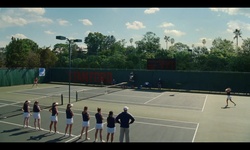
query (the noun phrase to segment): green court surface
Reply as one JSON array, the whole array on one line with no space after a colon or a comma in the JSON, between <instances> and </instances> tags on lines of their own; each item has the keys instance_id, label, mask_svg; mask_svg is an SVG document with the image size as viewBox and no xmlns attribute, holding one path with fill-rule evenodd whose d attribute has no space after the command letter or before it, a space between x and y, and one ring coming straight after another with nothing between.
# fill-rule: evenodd
<instances>
[{"instance_id":1,"label":"green court surface","mask_svg":"<svg viewBox=\"0 0 250 150\"><path fill-rule=\"evenodd\" d=\"M62 143L93 143L95 130L95 120L94 115L98 106L102 109L102 113L105 119L104 123L103 138L106 142L106 119L109 111L112 110L115 116L122 112L124 106L128 106L131 114L135 117L135 121L130 127L130 142L151 143L173 143L177 142L192 143L217 142L250 142L250 132L249 128L250 124L250 111L249 107L250 105L249 96L232 96L233 100L237 105L235 106L229 102L229 107L224 109L226 102L226 95L220 94L192 93L168 91L163 90L133 89L122 89L118 91L108 93L82 100L76 102L76 91L84 89L84 93L77 95L82 98L88 92L100 87L92 87L71 85L70 90L68 85L46 84L40 84L37 88L30 85L13 86L0 88L0 142L8 143L9 142L34 143L38 142L43 143L49 143L53 142ZM31 115L29 128L23 128L23 117L21 109L22 105L25 100L31 100L31 108L36 99L44 106L41 114L43 131L35 130L33 124L34 120ZM82 120L81 113L84 106L88 106L91 118L90 123L89 133L90 141L85 141L79 138L82 125ZM53 101L59 102L59 116L57 128L59 133L49 133L50 115L49 108ZM68 102L75 104L72 108L74 114L74 122L71 137L64 135L66 124L66 119L65 110ZM119 142L119 124L116 124L116 130L114 142ZM92 92L97 93L98 89Z\"/></svg>"}]
</instances>

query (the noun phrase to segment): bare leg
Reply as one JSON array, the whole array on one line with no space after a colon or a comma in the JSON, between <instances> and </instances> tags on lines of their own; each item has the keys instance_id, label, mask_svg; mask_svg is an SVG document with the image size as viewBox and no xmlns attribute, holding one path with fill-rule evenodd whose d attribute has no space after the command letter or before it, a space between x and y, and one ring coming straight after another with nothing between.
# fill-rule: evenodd
<instances>
[{"instance_id":1,"label":"bare leg","mask_svg":"<svg viewBox=\"0 0 250 150\"><path fill-rule=\"evenodd\" d=\"M54 131L56 134L57 130L57 122L54 122Z\"/></svg>"},{"instance_id":2,"label":"bare leg","mask_svg":"<svg viewBox=\"0 0 250 150\"><path fill-rule=\"evenodd\" d=\"M236 105L236 104L231 98L230 100L234 105L235 107Z\"/></svg>"},{"instance_id":3,"label":"bare leg","mask_svg":"<svg viewBox=\"0 0 250 150\"><path fill-rule=\"evenodd\" d=\"M99 129L96 129L95 134L95 143L97 141L97 137Z\"/></svg>"},{"instance_id":4,"label":"bare leg","mask_svg":"<svg viewBox=\"0 0 250 150\"><path fill-rule=\"evenodd\" d=\"M85 134L85 140L89 140L88 135L88 127L86 127Z\"/></svg>"},{"instance_id":5,"label":"bare leg","mask_svg":"<svg viewBox=\"0 0 250 150\"><path fill-rule=\"evenodd\" d=\"M69 136L71 136L72 128L72 124L70 124L69 127Z\"/></svg>"},{"instance_id":6,"label":"bare leg","mask_svg":"<svg viewBox=\"0 0 250 150\"><path fill-rule=\"evenodd\" d=\"M38 119L38 125L39 131L41 128L41 121L42 120Z\"/></svg>"},{"instance_id":7,"label":"bare leg","mask_svg":"<svg viewBox=\"0 0 250 150\"><path fill-rule=\"evenodd\" d=\"M36 130L36 119L34 119L34 126Z\"/></svg>"},{"instance_id":8,"label":"bare leg","mask_svg":"<svg viewBox=\"0 0 250 150\"><path fill-rule=\"evenodd\" d=\"M50 132L51 132L53 123L53 121L51 121L49 128L50 128Z\"/></svg>"},{"instance_id":9,"label":"bare leg","mask_svg":"<svg viewBox=\"0 0 250 150\"><path fill-rule=\"evenodd\" d=\"M107 133L106 139L108 143L110 134L111 133ZM111 141L112 141L112 140L111 139Z\"/></svg>"}]
</instances>

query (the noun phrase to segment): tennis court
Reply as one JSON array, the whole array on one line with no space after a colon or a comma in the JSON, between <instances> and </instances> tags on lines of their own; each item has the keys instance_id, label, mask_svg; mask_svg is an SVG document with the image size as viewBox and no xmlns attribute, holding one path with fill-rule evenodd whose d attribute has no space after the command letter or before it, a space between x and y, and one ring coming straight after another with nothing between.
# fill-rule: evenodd
<instances>
[{"instance_id":1,"label":"tennis court","mask_svg":"<svg viewBox=\"0 0 250 150\"><path fill-rule=\"evenodd\" d=\"M125 105L129 107L129 112L135 117L135 121L130 127L130 142L186 142L190 143L197 142L250 142L250 120L247 119L250 114L249 104L250 106L249 96L233 96L233 100L237 103L237 107L229 103L228 109L222 109L225 104L226 95L221 95L198 93L190 93L161 90L135 89L130 89L118 87L112 88L75 85L70 85L70 95L68 85L51 84L41 84L36 88L32 88L32 85L28 85L5 87L0 87L0 130L1 134L0 138L0 142L50 142L69 143L73 142L80 143L89 143L94 141L95 125L95 120L94 115L96 112L97 107L101 107L105 120L109 111L112 110L115 116L120 113ZM34 130L33 119L31 115L30 122L30 128L23 128L23 118L21 109L23 102L28 99L31 100L31 108L33 105L34 100L38 100L44 109L41 113L42 119L42 131ZM84 106L88 106L91 118L90 120L89 137L91 138L88 142L78 138L80 134L82 122L81 112ZM50 116L49 107L55 101L59 103L58 129L59 133L49 133ZM72 131L73 137L64 136L64 132L66 125L66 117L65 112L66 106L69 101L75 105L72 108L74 114L74 122ZM119 125L116 123L116 131L114 141L118 143L119 137ZM106 121L104 122L103 139L106 140ZM93 95L85 97L89 93L96 93L97 97ZM98 91L102 91L99 95Z\"/></svg>"}]
</instances>

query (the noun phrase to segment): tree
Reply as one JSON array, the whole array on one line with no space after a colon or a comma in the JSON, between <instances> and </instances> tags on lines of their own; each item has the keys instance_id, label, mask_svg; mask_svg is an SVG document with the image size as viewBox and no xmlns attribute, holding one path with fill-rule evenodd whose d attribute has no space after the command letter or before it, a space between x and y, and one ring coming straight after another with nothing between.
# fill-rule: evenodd
<instances>
[{"instance_id":1,"label":"tree","mask_svg":"<svg viewBox=\"0 0 250 150\"><path fill-rule=\"evenodd\" d=\"M238 47L238 38L241 37L242 39L241 34L242 34L240 29L235 29L235 31L233 33L235 34L234 39L236 39L236 47Z\"/></svg>"},{"instance_id":2,"label":"tree","mask_svg":"<svg viewBox=\"0 0 250 150\"><path fill-rule=\"evenodd\" d=\"M28 64L33 63L35 62L29 62L32 60L28 59L32 56L38 58L40 57L34 55L39 55L38 46L35 42L29 39L20 39L12 38L10 43L6 46L6 59L5 63L6 67L10 68L13 67L13 68L20 67L25 68L23 67L28 67ZM34 67L33 65L32 67ZM36 67L38 67L37 65Z\"/></svg>"},{"instance_id":3,"label":"tree","mask_svg":"<svg viewBox=\"0 0 250 150\"><path fill-rule=\"evenodd\" d=\"M242 49L242 54L245 55L250 56L250 38L246 38L248 39L243 40L242 47L241 45Z\"/></svg>"},{"instance_id":4,"label":"tree","mask_svg":"<svg viewBox=\"0 0 250 150\"><path fill-rule=\"evenodd\" d=\"M134 38L130 38L130 43L132 47L133 39Z\"/></svg>"},{"instance_id":5,"label":"tree","mask_svg":"<svg viewBox=\"0 0 250 150\"><path fill-rule=\"evenodd\" d=\"M202 39L203 46L205 47L206 41L206 39Z\"/></svg>"},{"instance_id":6,"label":"tree","mask_svg":"<svg viewBox=\"0 0 250 150\"><path fill-rule=\"evenodd\" d=\"M49 48L50 47L48 47L40 49L40 64L41 64L40 66L45 68L54 67L58 59L55 53L52 52Z\"/></svg>"},{"instance_id":7,"label":"tree","mask_svg":"<svg viewBox=\"0 0 250 150\"><path fill-rule=\"evenodd\" d=\"M137 41L136 40L137 48L137 49L140 53L145 52L153 53L160 49L160 38L155 36L157 35L156 34L152 32L147 32L142 39L143 40Z\"/></svg>"},{"instance_id":8,"label":"tree","mask_svg":"<svg viewBox=\"0 0 250 150\"><path fill-rule=\"evenodd\" d=\"M84 42L87 46L88 51L87 54L90 55L98 55L98 54L102 49L106 37L102 34L98 32L94 32L93 34L91 31L85 39Z\"/></svg>"},{"instance_id":9,"label":"tree","mask_svg":"<svg viewBox=\"0 0 250 150\"><path fill-rule=\"evenodd\" d=\"M216 51L218 51L223 52L219 54L223 54L223 57L225 57L229 55L235 54L235 52L233 46L233 42L225 39L218 38L214 39L212 43L212 47L210 49L211 52Z\"/></svg>"},{"instance_id":10,"label":"tree","mask_svg":"<svg viewBox=\"0 0 250 150\"><path fill-rule=\"evenodd\" d=\"M172 38L170 39L171 45L173 45L175 41L174 38Z\"/></svg>"},{"instance_id":11,"label":"tree","mask_svg":"<svg viewBox=\"0 0 250 150\"><path fill-rule=\"evenodd\" d=\"M165 36L164 38L166 43L166 51L168 48L168 42L170 41L170 37L169 36Z\"/></svg>"}]
</instances>

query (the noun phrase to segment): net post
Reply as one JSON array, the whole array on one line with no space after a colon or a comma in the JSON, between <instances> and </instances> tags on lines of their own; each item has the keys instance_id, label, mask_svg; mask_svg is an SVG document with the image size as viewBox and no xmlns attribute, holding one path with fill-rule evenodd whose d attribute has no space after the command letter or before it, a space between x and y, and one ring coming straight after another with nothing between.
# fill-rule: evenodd
<instances>
[{"instance_id":1,"label":"net post","mask_svg":"<svg viewBox=\"0 0 250 150\"><path fill-rule=\"evenodd\" d=\"M61 94L61 103L63 106L63 94Z\"/></svg>"},{"instance_id":2,"label":"net post","mask_svg":"<svg viewBox=\"0 0 250 150\"><path fill-rule=\"evenodd\" d=\"M78 101L78 92L76 90L76 101Z\"/></svg>"}]
</instances>

